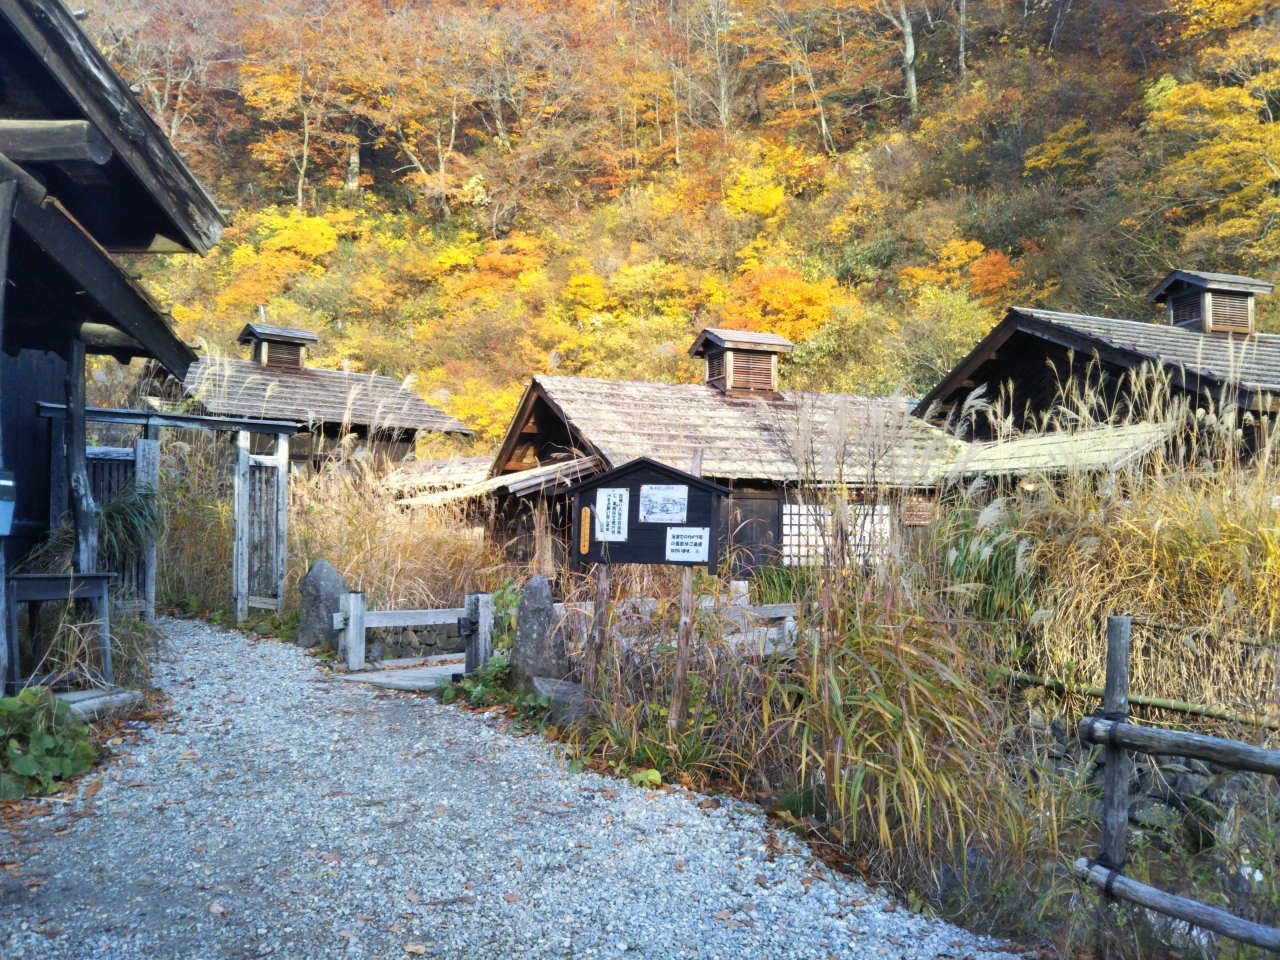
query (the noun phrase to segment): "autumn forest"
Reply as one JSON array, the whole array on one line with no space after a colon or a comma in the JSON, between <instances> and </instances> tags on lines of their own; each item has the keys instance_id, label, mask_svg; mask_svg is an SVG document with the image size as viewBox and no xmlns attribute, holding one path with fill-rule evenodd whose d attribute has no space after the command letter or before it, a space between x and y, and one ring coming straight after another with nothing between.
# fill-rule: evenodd
<instances>
[{"instance_id":1,"label":"autumn forest","mask_svg":"<svg viewBox=\"0 0 1280 960\"><path fill-rule=\"evenodd\" d=\"M477 2L438 0L90 0L83 24L229 212L230 227L211 257L150 258L138 264L184 336L214 353L234 353L236 332L263 307L271 322L310 328L322 337L313 363L413 377L414 389L474 426L485 444L500 435L528 377L540 373L680 381L700 374L684 353L696 329L709 324L777 332L800 344L783 371L790 384L817 389L919 395L1014 303L1138 318L1154 316L1143 294L1171 266L1273 276L1280 254L1280 22L1268 5L1250 0L592 0ZM1260 327L1280 330L1280 313L1260 302Z\"/></svg>"}]
</instances>

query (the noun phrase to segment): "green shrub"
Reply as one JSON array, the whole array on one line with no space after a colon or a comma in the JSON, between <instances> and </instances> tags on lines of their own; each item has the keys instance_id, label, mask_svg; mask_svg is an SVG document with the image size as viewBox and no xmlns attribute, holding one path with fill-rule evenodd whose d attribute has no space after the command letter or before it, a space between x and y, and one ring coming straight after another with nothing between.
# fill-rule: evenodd
<instances>
[{"instance_id":1,"label":"green shrub","mask_svg":"<svg viewBox=\"0 0 1280 960\"><path fill-rule=\"evenodd\" d=\"M96 755L87 724L76 721L69 705L54 699L45 688L29 688L21 691L18 696L0 699L0 735L5 745L0 755L0 799L17 799L27 794L54 792L63 780L83 773L91 767Z\"/></svg>"}]
</instances>

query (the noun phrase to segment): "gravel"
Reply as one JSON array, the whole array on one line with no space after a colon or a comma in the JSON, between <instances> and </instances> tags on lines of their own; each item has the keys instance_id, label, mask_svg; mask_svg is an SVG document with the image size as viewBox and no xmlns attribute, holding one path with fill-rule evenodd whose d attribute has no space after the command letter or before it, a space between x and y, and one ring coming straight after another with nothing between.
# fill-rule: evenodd
<instances>
[{"instance_id":1,"label":"gravel","mask_svg":"<svg viewBox=\"0 0 1280 960\"><path fill-rule=\"evenodd\" d=\"M143 724L65 801L0 840L0 956L6 958L175 957L487 957L910 958L979 956L999 949L999 943L891 905L884 896L825 868L791 834L774 832L758 808L725 799L716 809L694 794L645 790L593 774L568 774L545 740L505 733L497 720L426 699L329 679L302 650L193 621L165 620L171 654L156 666L158 684L172 697L173 723Z\"/></svg>"}]
</instances>

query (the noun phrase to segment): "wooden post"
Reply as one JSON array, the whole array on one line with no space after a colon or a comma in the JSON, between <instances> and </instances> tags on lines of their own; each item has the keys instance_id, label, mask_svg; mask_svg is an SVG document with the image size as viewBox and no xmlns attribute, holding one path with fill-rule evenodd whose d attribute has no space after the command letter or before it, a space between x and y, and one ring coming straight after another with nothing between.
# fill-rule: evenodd
<instances>
[{"instance_id":1,"label":"wooden post","mask_svg":"<svg viewBox=\"0 0 1280 960\"><path fill-rule=\"evenodd\" d=\"M346 663L349 671L357 672L365 670L365 627L366 595L362 593L349 593L345 632Z\"/></svg>"},{"instance_id":2,"label":"wooden post","mask_svg":"<svg viewBox=\"0 0 1280 960\"><path fill-rule=\"evenodd\" d=\"M17 680L20 670L15 656L12 663L10 656L10 642L16 639L16 628L12 637L9 633L8 599L6 593L7 559L6 538L0 537L0 694L9 692L9 682ZM13 212L17 195L17 184L13 181L0 183L0 340L3 339L5 311L5 295L8 285L8 264ZM3 449L0 445L0 468L4 468ZM0 388L6 386L0 381Z\"/></svg>"},{"instance_id":3,"label":"wooden post","mask_svg":"<svg viewBox=\"0 0 1280 960\"><path fill-rule=\"evenodd\" d=\"M86 456L85 395L85 344L78 339L71 339L65 385L67 403L65 445L68 481L70 489L75 541L73 556L73 570L77 573L96 573L98 546L98 519L88 478Z\"/></svg>"},{"instance_id":4,"label":"wooden post","mask_svg":"<svg viewBox=\"0 0 1280 960\"><path fill-rule=\"evenodd\" d=\"M250 474L249 431L236 432L236 454L233 490L233 554L232 558L233 596L236 623L243 622L248 618L249 574L250 501Z\"/></svg>"},{"instance_id":5,"label":"wooden post","mask_svg":"<svg viewBox=\"0 0 1280 960\"><path fill-rule=\"evenodd\" d=\"M687 682L693 626L694 603L693 592L694 571L692 566L683 566L681 574L680 609L677 634L676 657L673 674L672 695L668 718L669 734L676 735L682 727L687 697ZM700 446L694 451L690 472L694 476L700 477L702 470L703 450Z\"/></svg>"},{"instance_id":6,"label":"wooden post","mask_svg":"<svg viewBox=\"0 0 1280 960\"><path fill-rule=\"evenodd\" d=\"M159 463L159 442L152 439L137 439L135 443L135 487L140 491L158 499ZM150 622L155 622L156 608L155 594L157 545L154 534L149 531L143 551L143 609L145 618ZM154 508L158 510L158 502L154 502Z\"/></svg>"},{"instance_id":7,"label":"wooden post","mask_svg":"<svg viewBox=\"0 0 1280 960\"><path fill-rule=\"evenodd\" d=\"M1125 865L1129 807L1128 787L1129 773L1128 752L1119 746L1106 746L1104 750L1104 798L1101 831L1101 856L1107 865L1119 873ZM1109 616L1107 623L1107 651L1103 711L1113 719L1128 716L1129 675L1131 618L1126 616ZM1116 899L1104 893L1098 907L1098 953L1105 958L1112 954L1109 934L1115 927Z\"/></svg>"},{"instance_id":8,"label":"wooden post","mask_svg":"<svg viewBox=\"0 0 1280 960\"><path fill-rule=\"evenodd\" d=\"M276 549L277 573L276 612L283 613L287 574L288 526L289 439L287 434L278 434L276 440L276 455L277 461L276 484Z\"/></svg>"},{"instance_id":9,"label":"wooden post","mask_svg":"<svg viewBox=\"0 0 1280 960\"><path fill-rule=\"evenodd\" d=\"M492 594L480 593L466 595L465 602L466 617L472 621L472 630L466 642L464 672L469 675L484 666L492 655L493 605Z\"/></svg>"},{"instance_id":10,"label":"wooden post","mask_svg":"<svg viewBox=\"0 0 1280 960\"><path fill-rule=\"evenodd\" d=\"M600 667L608 636L608 610L611 588L610 565L606 563L598 563L596 569L596 585L591 633L588 642L583 671L584 686L589 695L594 695L599 682Z\"/></svg>"}]
</instances>

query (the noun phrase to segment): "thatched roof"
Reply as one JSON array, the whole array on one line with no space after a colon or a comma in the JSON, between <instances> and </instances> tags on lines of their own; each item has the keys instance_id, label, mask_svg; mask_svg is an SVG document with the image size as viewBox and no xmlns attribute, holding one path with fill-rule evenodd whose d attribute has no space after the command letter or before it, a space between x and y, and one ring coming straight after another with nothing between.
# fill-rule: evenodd
<instances>
[{"instance_id":1,"label":"thatched roof","mask_svg":"<svg viewBox=\"0 0 1280 960\"><path fill-rule=\"evenodd\" d=\"M368 427L375 430L416 430L469 435L472 431L462 423L410 391L393 378L378 375L312 368L288 369L265 367L251 361L227 358L203 358L191 366L183 383L185 391L213 415L286 419L308 424L326 423Z\"/></svg>"},{"instance_id":2,"label":"thatched roof","mask_svg":"<svg viewBox=\"0 0 1280 960\"><path fill-rule=\"evenodd\" d=\"M453 457L449 458L420 461L414 460L404 461L383 481L387 487L399 494L406 495L414 493L452 489L471 485L487 479L492 463L492 457Z\"/></svg>"},{"instance_id":3,"label":"thatched roof","mask_svg":"<svg viewBox=\"0 0 1280 960\"><path fill-rule=\"evenodd\" d=\"M904 399L786 392L775 398L729 396L704 385L618 381L568 377L536 377L528 391L546 402L572 430L582 452L597 455L608 469L645 455L679 469L689 469L695 449L703 449L702 474L711 479L841 483L857 486L888 484L908 487L933 485L954 455L959 442L910 414L915 404ZM519 413L508 433L508 440L524 426ZM495 473L505 466L501 452L495 463Z\"/></svg>"}]
</instances>

